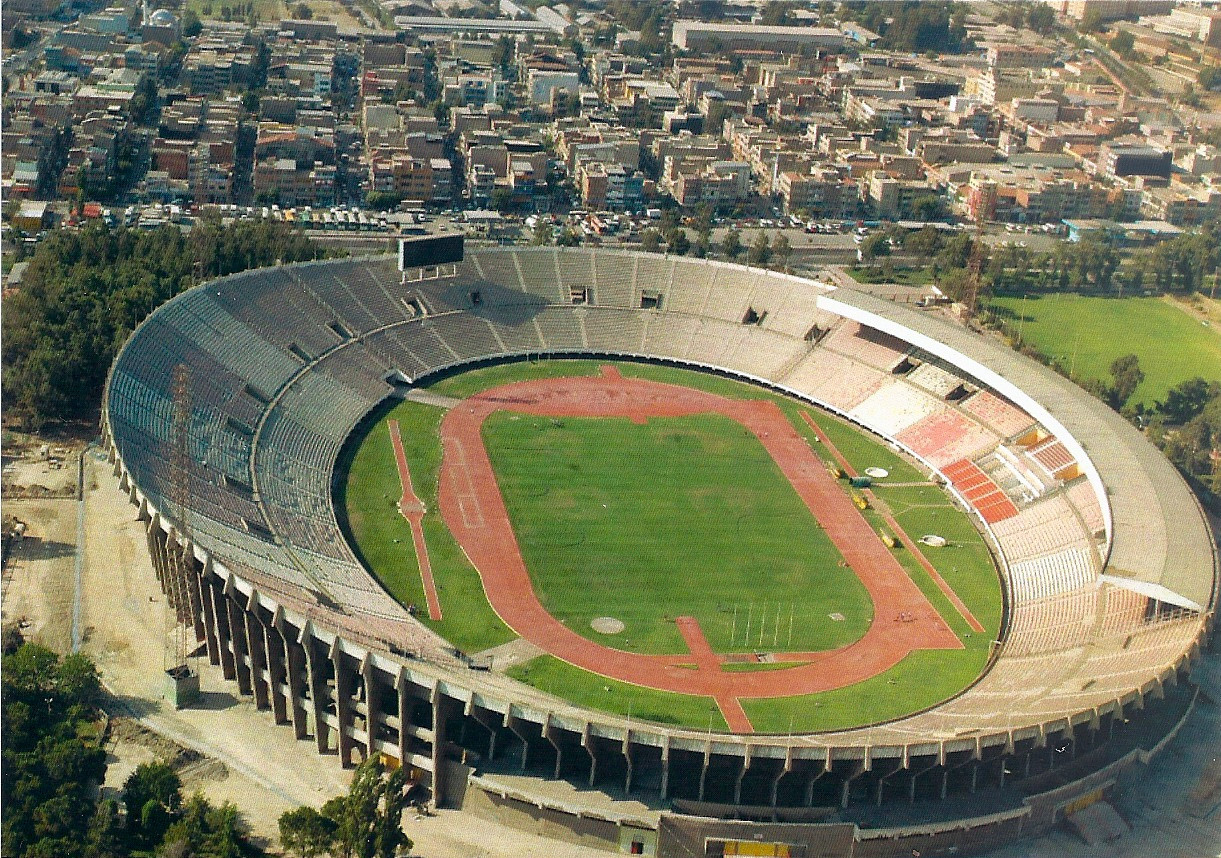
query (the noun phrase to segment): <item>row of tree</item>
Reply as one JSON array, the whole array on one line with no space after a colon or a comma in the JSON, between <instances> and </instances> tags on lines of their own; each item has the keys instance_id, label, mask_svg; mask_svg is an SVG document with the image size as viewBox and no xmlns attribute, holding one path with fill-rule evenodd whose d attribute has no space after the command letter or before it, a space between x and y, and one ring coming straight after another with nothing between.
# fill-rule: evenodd
<instances>
[{"instance_id":1,"label":"row of tree","mask_svg":"<svg viewBox=\"0 0 1221 858\"><path fill-rule=\"evenodd\" d=\"M250 268L318 258L331 253L285 225L268 221L238 222L226 227L214 220L201 222L189 234L169 225L153 232L110 228L97 221L78 231L53 231L34 251L18 292L6 299L3 317L3 387L7 416L35 430L49 423L92 416L97 409L108 369L119 347L147 314L177 293L201 281Z\"/></svg>"}]
</instances>

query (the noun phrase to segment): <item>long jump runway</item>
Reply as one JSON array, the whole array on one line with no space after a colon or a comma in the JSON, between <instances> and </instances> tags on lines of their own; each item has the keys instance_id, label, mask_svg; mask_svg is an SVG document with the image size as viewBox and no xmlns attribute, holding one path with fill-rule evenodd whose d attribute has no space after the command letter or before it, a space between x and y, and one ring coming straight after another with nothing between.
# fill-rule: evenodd
<instances>
[{"instance_id":1,"label":"long jump runway","mask_svg":"<svg viewBox=\"0 0 1221 858\"><path fill-rule=\"evenodd\" d=\"M753 732L738 699L780 697L820 692L851 685L889 669L915 649L957 649L963 646L776 404L766 400L734 400L678 386L624 377L608 366L599 377L544 379L501 386L473 396L448 412L440 427L444 453L439 478L439 507L444 520L480 574L487 597L499 617L518 634L558 658L596 674L653 689L714 698L734 732ZM783 658L810 662L793 668L752 672L724 672L693 617L680 619L680 628L697 665L691 670L691 656L649 655L624 652L581 637L547 612L533 589L480 431L485 418L499 410L549 417L623 417L639 422L655 417L678 417L715 412L745 425L765 447L869 593L874 606L874 619L866 634L850 645L828 652L786 654Z\"/></svg>"}]
</instances>

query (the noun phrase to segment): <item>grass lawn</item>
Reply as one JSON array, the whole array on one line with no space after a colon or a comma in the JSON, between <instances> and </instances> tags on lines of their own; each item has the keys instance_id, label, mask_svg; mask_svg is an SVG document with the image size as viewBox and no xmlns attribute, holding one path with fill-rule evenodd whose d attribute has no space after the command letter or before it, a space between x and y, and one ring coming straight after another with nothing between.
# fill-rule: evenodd
<instances>
[{"instance_id":1,"label":"grass lawn","mask_svg":"<svg viewBox=\"0 0 1221 858\"><path fill-rule=\"evenodd\" d=\"M740 702L757 733L809 732L837 730L894 719L934 706L963 689L977 677L987 663L989 643L982 635L968 641L966 651L924 650L913 651L891 670L856 684L818 694L768 699L745 699Z\"/></svg>"},{"instance_id":2,"label":"grass lawn","mask_svg":"<svg viewBox=\"0 0 1221 858\"><path fill-rule=\"evenodd\" d=\"M441 622L430 621L424 609L416 617L460 648L472 653L513 639L517 636L496 616L483 593L482 582L437 512L437 477L441 454L439 427L444 409L413 402L400 402L368 424L366 436L353 455L335 509L346 512L347 527L358 555L393 597L401 603L424 607L426 602L409 526L396 507L402 491L387 424L389 419L399 420L399 428L415 491L427 507L423 526L443 614Z\"/></svg>"},{"instance_id":3,"label":"grass lawn","mask_svg":"<svg viewBox=\"0 0 1221 858\"><path fill-rule=\"evenodd\" d=\"M845 267L844 271L857 282L863 284L884 284L888 283L911 286L920 286L932 284L932 271L928 268L895 268L890 275L886 277L881 266L867 266L859 268Z\"/></svg>"},{"instance_id":4,"label":"grass lawn","mask_svg":"<svg viewBox=\"0 0 1221 858\"><path fill-rule=\"evenodd\" d=\"M659 691L603 677L578 668L550 655L543 655L508 669L508 676L579 705L601 711L659 723L725 732L728 727L713 698Z\"/></svg>"},{"instance_id":5,"label":"grass lawn","mask_svg":"<svg viewBox=\"0 0 1221 858\"><path fill-rule=\"evenodd\" d=\"M993 298L992 307L1010 315L1009 321L1022 338L1069 370L1075 379L1099 378L1110 382L1109 366L1115 358L1131 353L1136 354L1147 379L1135 391L1132 402L1149 404L1164 397L1168 389L1192 377L1221 378L1221 329L1207 324L1168 298L1142 297L1121 299L1060 294L1020 298Z\"/></svg>"},{"instance_id":6,"label":"grass lawn","mask_svg":"<svg viewBox=\"0 0 1221 858\"><path fill-rule=\"evenodd\" d=\"M621 418L551 419L497 411L484 423L484 436L522 553L541 601L551 614L585 635L591 620L607 615L624 621L627 629L605 641L618 649L655 654L681 654L688 652L673 618L694 615L715 652L741 652L757 650L819 651L844 646L862 636L873 618L868 594L758 439L737 421L711 414L651 419L643 426Z\"/></svg>"},{"instance_id":7,"label":"grass lawn","mask_svg":"<svg viewBox=\"0 0 1221 858\"><path fill-rule=\"evenodd\" d=\"M788 620L793 616L793 649L819 649L856 640L872 613L867 596L762 446L737 423L716 415L651 420L643 426L609 418L556 420L500 413L485 424L489 449L524 553L544 605L579 632L610 646L642 652L687 652L670 617L694 614L717 651L788 649ZM616 361L622 375L687 386L728 397L773 399L828 464L833 460L800 415L808 412L855 467L884 466L892 476L873 487L912 538L935 532L949 539L949 547L925 553L986 628L987 634L968 635L969 629L910 553L898 547L896 556L967 646L965 651L919 651L885 674L850 687L817 695L742 702L760 732L831 730L894 718L934 705L970 683L984 666L1001 617L1000 584L983 541L968 518L935 486L888 487L887 482L924 482L925 475L882 442L842 420L761 388L724 377L658 365ZM438 431L443 409L402 401L375 416L338 466L348 468L337 503L358 553L397 600L425 604L408 526L395 507L401 492L386 422L397 418L417 493L428 506L424 526L446 619L427 625L470 653L514 638L490 608L477 575L436 513L436 483L441 454ZM508 675L589 708L698 729L727 729L712 700L654 691L603 678L546 655L512 668ZM457 397L531 378L594 375L607 360L552 360L491 366L436 380L429 389ZM623 634L602 637L590 629L589 620L608 614L628 623ZM726 664L727 671L776 670L790 665ZM827 615L846 603L845 622L829 622ZM647 467L623 467L626 455L649 462ZM888 529L876 512L865 512L876 530ZM749 611L753 640L747 646L743 608ZM760 647L760 614L768 618Z\"/></svg>"}]
</instances>

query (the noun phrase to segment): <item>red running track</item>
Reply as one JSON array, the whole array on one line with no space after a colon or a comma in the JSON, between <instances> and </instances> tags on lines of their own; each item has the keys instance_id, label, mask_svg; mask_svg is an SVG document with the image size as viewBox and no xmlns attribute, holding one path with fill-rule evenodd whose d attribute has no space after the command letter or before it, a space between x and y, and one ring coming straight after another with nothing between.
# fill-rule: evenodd
<instances>
[{"instance_id":1,"label":"red running track","mask_svg":"<svg viewBox=\"0 0 1221 858\"><path fill-rule=\"evenodd\" d=\"M500 618L519 635L558 658L599 675L663 691L713 697L724 710L741 698L772 698L819 692L851 685L886 671L915 649L955 649L963 646L778 407L768 400L733 400L683 387L623 377L606 367L601 377L545 379L507 385L482 392L449 411L441 425L443 457L439 478L439 506L443 519L480 574L489 601ZM720 671L699 652L695 670L680 665L692 657L632 654L587 640L552 617L540 603L523 560L481 433L483 420L498 410L550 417L623 417L640 422L652 417L679 417L714 412L744 424L763 444L868 591L874 605L874 620L858 641L832 652L786 654L783 659L809 662L792 668L744 673ZM746 733L750 722L726 712L731 728Z\"/></svg>"}]
</instances>

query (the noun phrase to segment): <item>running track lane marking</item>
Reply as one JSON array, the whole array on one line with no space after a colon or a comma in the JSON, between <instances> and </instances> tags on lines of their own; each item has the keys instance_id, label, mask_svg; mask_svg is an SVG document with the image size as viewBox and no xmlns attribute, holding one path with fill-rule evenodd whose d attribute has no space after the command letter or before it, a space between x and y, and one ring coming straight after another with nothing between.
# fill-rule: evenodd
<instances>
[{"instance_id":1,"label":"running track lane marking","mask_svg":"<svg viewBox=\"0 0 1221 858\"><path fill-rule=\"evenodd\" d=\"M875 508L894 531L903 544L913 555L971 628L978 633L986 630L943 578L889 511L882 509L875 503ZM823 430L815 422L808 412L802 411L802 417L838 462L845 473L850 477L858 476L856 471L830 440ZM877 501L877 497L872 491L866 489L862 492Z\"/></svg>"},{"instance_id":2,"label":"running track lane marking","mask_svg":"<svg viewBox=\"0 0 1221 858\"><path fill-rule=\"evenodd\" d=\"M398 505L399 511L408 522L412 533L412 539L425 593L430 620L440 621L443 616L433 577L426 543L422 527L422 522L425 506L414 492L405 453L402 445L398 421L393 419L388 421L388 425L402 488L402 495Z\"/></svg>"},{"instance_id":3,"label":"running track lane marking","mask_svg":"<svg viewBox=\"0 0 1221 858\"><path fill-rule=\"evenodd\" d=\"M714 652L703 633L696 617L684 616L676 618L676 624L699 670L703 670L721 672L720 660ZM736 733L753 733L754 729L737 698L731 694L724 693L713 696L730 730Z\"/></svg>"}]
</instances>

